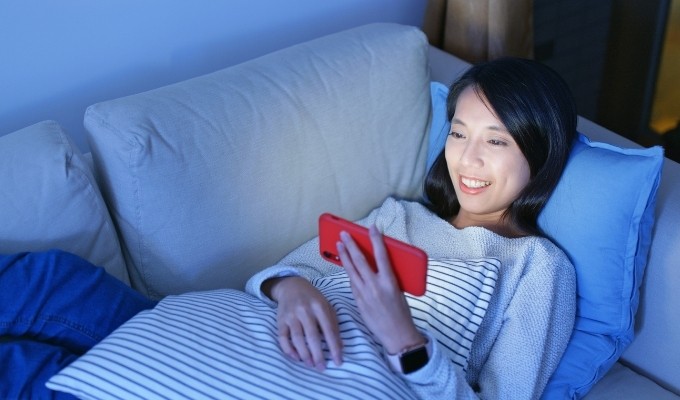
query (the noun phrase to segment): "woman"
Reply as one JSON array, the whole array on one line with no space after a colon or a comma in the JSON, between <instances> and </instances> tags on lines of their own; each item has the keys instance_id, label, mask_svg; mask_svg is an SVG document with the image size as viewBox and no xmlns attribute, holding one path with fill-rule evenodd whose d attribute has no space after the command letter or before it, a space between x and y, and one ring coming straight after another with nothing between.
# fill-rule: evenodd
<instances>
[{"instance_id":1,"label":"woman","mask_svg":"<svg viewBox=\"0 0 680 400\"><path fill-rule=\"evenodd\" d=\"M559 180L576 133L576 111L569 89L558 75L538 62L509 58L474 66L452 85L447 101L451 130L445 145L426 178L425 191L430 202L426 205L390 199L359 223L369 227L379 271L374 273L350 237L345 234L338 246L340 257L351 283L352 291L362 318L374 337L383 347L386 360L420 398L469 398L510 399L539 398L548 380L558 363L570 337L575 313L575 277L573 267L566 256L557 246L541 235L536 219ZM432 260L448 258L474 259L491 257L500 261L499 275L489 304L472 342L466 371L449 360L442 349L446 344L434 339L428 326L417 326L411 315L407 300L397 287L379 231L424 249ZM290 357L322 370L325 366L324 343L336 365L341 364L343 351L336 310L310 281L338 272L338 268L321 260L317 252L318 240L312 240L287 256L278 264L252 277L246 291L278 306L279 341L282 351Z\"/></svg>"}]
</instances>

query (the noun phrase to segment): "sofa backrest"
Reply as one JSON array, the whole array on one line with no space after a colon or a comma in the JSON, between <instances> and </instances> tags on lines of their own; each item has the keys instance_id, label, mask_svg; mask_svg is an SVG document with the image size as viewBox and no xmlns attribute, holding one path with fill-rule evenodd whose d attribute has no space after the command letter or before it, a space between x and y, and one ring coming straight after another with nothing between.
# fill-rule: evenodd
<instances>
[{"instance_id":1,"label":"sofa backrest","mask_svg":"<svg viewBox=\"0 0 680 400\"><path fill-rule=\"evenodd\" d=\"M78 149L70 137L56 121L45 120L0 137L0 255L27 252L38 252L59 249L78 255L103 268L110 274L126 284L130 284L128 272L121 251L116 231L91 170L89 160Z\"/></svg>"},{"instance_id":2,"label":"sofa backrest","mask_svg":"<svg viewBox=\"0 0 680 400\"><path fill-rule=\"evenodd\" d=\"M416 28L393 24L373 24L313 40L201 77L88 107L84 120L96 172L120 237L133 286L151 297L213 288L242 288L250 275L272 264L302 242L317 235L317 217L326 210L352 220L363 216L389 196L419 198L424 173L430 106L427 38Z\"/></svg>"}]
</instances>

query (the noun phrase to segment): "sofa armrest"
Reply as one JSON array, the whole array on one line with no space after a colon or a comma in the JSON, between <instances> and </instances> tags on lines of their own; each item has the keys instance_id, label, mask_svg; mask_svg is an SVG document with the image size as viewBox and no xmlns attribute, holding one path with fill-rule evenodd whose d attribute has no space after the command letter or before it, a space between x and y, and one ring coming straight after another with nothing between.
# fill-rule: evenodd
<instances>
[{"instance_id":1,"label":"sofa armrest","mask_svg":"<svg viewBox=\"0 0 680 400\"><path fill-rule=\"evenodd\" d=\"M589 394L584 397L587 400L609 400L611 399L624 400L655 399L656 400L679 400L679 396L663 388L646 377L633 371L620 363L616 363L602 380L595 385Z\"/></svg>"}]
</instances>

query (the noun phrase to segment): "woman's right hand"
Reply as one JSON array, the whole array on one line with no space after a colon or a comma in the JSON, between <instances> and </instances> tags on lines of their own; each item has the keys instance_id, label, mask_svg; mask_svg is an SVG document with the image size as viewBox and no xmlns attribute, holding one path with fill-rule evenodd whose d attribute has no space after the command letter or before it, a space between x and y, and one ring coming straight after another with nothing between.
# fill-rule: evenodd
<instances>
[{"instance_id":1,"label":"woman's right hand","mask_svg":"<svg viewBox=\"0 0 680 400\"><path fill-rule=\"evenodd\" d=\"M293 359L304 363L321 371L325 370L325 362L321 340L325 340L335 365L340 365L342 361L342 345L339 333L339 327L336 314L327 299L312 285L306 279L299 277L283 277L264 282L263 291L272 299L278 303L277 321L279 336L278 340L283 352Z\"/></svg>"}]
</instances>

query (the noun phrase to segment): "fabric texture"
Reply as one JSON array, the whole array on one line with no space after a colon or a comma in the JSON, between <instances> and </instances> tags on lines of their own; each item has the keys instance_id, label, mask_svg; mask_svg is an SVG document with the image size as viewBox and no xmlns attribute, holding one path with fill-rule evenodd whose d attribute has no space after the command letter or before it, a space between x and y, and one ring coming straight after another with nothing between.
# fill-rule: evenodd
<instances>
[{"instance_id":1,"label":"fabric texture","mask_svg":"<svg viewBox=\"0 0 680 400\"><path fill-rule=\"evenodd\" d=\"M416 199L425 171L425 144L430 108L427 56L428 45L423 33L417 28L393 24L372 24L316 39L211 74L140 94L93 105L86 111L85 124L95 164L115 220L120 229L134 287L155 298L187 291L221 288L241 288L254 271L271 265L316 232L316 220L302 217L329 211L355 220L381 203L389 195Z\"/></svg>"},{"instance_id":2,"label":"fabric texture","mask_svg":"<svg viewBox=\"0 0 680 400\"><path fill-rule=\"evenodd\" d=\"M616 363L607 374L588 394L587 400L602 400L621 399L634 400L643 399L666 400L676 400L680 399L680 395L675 394L663 388L651 380L646 376L641 375L626 367L620 363Z\"/></svg>"},{"instance_id":3,"label":"fabric texture","mask_svg":"<svg viewBox=\"0 0 680 400\"><path fill-rule=\"evenodd\" d=\"M430 83L432 113L431 122L428 137L428 148L426 170L430 169L442 149L450 130L450 125L447 121L447 111L446 100L450 89L442 83L434 81Z\"/></svg>"},{"instance_id":4,"label":"fabric texture","mask_svg":"<svg viewBox=\"0 0 680 400\"><path fill-rule=\"evenodd\" d=\"M429 290L440 282L455 283L435 290L452 290L471 270L467 261L458 278L452 277L450 258L486 260L486 295L496 279L495 287L475 334L476 321L465 325L473 340L469 350L467 375L463 370L464 362L454 365L452 351L465 359L466 341L440 343L440 338L435 339L431 361L421 369L409 375L394 374L374 342L363 332L355 337L349 334L345 344L348 366L336 369L328 358L329 375L352 376L341 383L333 377L333 392L322 390L313 394L332 397L338 390L371 390L374 396L339 393L338 398L402 398L401 390L407 388L421 398L477 398L470 385L479 386L481 397L514 399L537 398L568 341L574 314L574 278L572 266L562 251L543 238L506 239L480 227L458 230L418 204L390 199L363 220L362 224L376 222L379 229L392 236L424 248L440 265L432 264ZM343 318L355 313L342 268L323 260L319 254L317 239L312 239L285 258L292 263L267 268L247 283L259 299L238 291L222 290L167 297L153 311L141 313L51 380L50 387L88 396L105 397L102 387L126 398L154 398L196 388L206 391L188 397L206 397L226 384L230 394L222 397L238 397L243 393L234 387L243 383L251 396L273 388L282 398L301 387L313 392L314 385L328 388L327 377L283 358L276 342L275 309L259 290L258 282L264 277L290 270L301 272L329 294ZM433 292L432 301L409 300L410 305L423 311L414 312L418 325L428 328L429 337L451 337L450 327L460 333L456 324L432 316L452 315L444 305L456 297L445 292L446 300ZM471 308L473 314L481 311L485 297L475 294L479 302ZM248 370L238 380L222 378L238 370ZM352 315L350 331L360 327L360 317ZM381 375L381 379L362 379L361 374ZM360 374L351 373L355 361ZM258 318L246 317L254 309ZM496 278L493 266L501 266ZM285 385L269 384L272 379Z\"/></svg>"},{"instance_id":5,"label":"fabric texture","mask_svg":"<svg viewBox=\"0 0 680 400\"><path fill-rule=\"evenodd\" d=\"M507 239L478 226L458 230L417 203L387 199L384 204L358 223L366 226L375 223L379 230L390 236L422 248L431 259L451 257L461 259L493 257L502 262L498 282L483 321L473 341L467 373L455 366L439 351L424 368L403 377L419 398L484 398L523 399L539 397L551 373L557 365L571 334L575 309L575 280L573 267L563 252L547 239L534 237ZM320 257L317 237L294 251L275 265L255 275L247 284L247 291L274 305L259 289L264 279L295 274L312 279L334 273L339 267L326 262Z\"/></svg>"},{"instance_id":6,"label":"fabric texture","mask_svg":"<svg viewBox=\"0 0 680 400\"><path fill-rule=\"evenodd\" d=\"M575 265L578 284L578 307L575 330L566 352L545 393L543 398L581 398L601 378L616 361L633 339L635 315L639 300L639 290L648 256L654 222L655 203L663 162L663 151L659 147L632 149L624 149L604 143L592 142L580 133L560 182L539 218L539 225L567 254ZM445 117L431 122L428 159L434 159L443 149L446 137L440 133L449 130L449 124ZM445 115L447 91L440 83L433 83L432 99L434 115Z\"/></svg>"},{"instance_id":7,"label":"fabric texture","mask_svg":"<svg viewBox=\"0 0 680 400\"><path fill-rule=\"evenodd\" d=\"M123 323L140 311L154 306L154 302L150 301L100 268L73 254L57 250L0 255L0 335L3 339L0 345L0 399L28 398L35 399L61 397L45 388L44 383L53 375L81 355Z\"/></svg>"},{"instance_id":8,"label":"fabric texture","mask_svg":"<svg viewBox=\"0 0 680 400\"><path fill-rule=\"evenodd\" d=\"M329 360L325 373L319 373L289 359L281 352L277 340L276 311L255 297L234 289L192 293L167 297L153 310L138 315L80 359L50 380L49 388L102 399L207 398L225 398L366 399L370 398L409 399L416 398L403 381L393 374L384 359L381 346L372 339L365 324L358 318L347 275L342 271L317 279L313 282L337 309L344 347L344 363L338 368ZM498 277L499 261L492 259L466 261L444 259L430 262L427 293L421 297L408 296L408 300L418 326L423 329L432 329L432 336L442 344L441 351L463 369L467 366L472 340L483 318Z\"/></svg>"},{"instance_id":9,"label":"fabric texture","mask_svg":"<svg viewBox=\"0 0 680 400\"><path fill-rule=\"evenodd\" d=\"M47 388L45 384L49 379L78 358L80 355L73 352L61 346L48 343L25 339L16 339L0 344L0 381L4 384L0 388L0 398L8 400L23 399L58 400L74 400L78 398L70 393L55 391Z\"/></svg>"},{"instance_id":10,"label":"fabric texture","mask_svg":"<svg viewBox=\"0 0 680 400\"><path fill-rule=\"evenodd\" d=\"M115 229L87 161L56 121L44 121L0 137L0 216L0 253L8 254L27 251L42 251L57 248L74 253L103 268L121 281L129 284L129 278Z\"/></svg>"},{"instance_id":11,"label":"fabric texture","mask_svg":"<svg viewBox=\"0 0 680 400\"><path fill-rule=\"evenodd\" d=\"M656 198L663 162L663 150L658 147L643 149L622 149L603 143L590 142L585 136L580 135L560 183L539 219L539 224L545 232L563 247L577 268L578 294L578 311L573 341L568 348L566 356L546 390L545 398L549 399L557 394L571 398L581 398L599 381L633 340L635 317L639 301L639 289L648 257L654 223Z\"/></svg>"},{"instance_id":12,"label":"fabric texture","mask_svg":"<svg viewBox=\"0 0 680 400\"><path fill-rule=\"evenodd\" d=\"M423 22L423 29L426 33L431 44L470 62L476 62L490 60L504 56L533 57L534 34L532 29L533 11L533 1L525 0L504 1L494 0L429 0Z\"/></svg>"}]
</instances>

